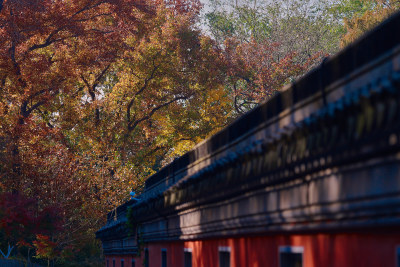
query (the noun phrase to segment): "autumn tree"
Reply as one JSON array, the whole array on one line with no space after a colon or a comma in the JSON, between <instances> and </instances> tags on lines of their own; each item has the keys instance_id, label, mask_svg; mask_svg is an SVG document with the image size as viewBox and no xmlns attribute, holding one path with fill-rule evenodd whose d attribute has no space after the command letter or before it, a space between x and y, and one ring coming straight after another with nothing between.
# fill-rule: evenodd
<instances>
[{"instance_id":1,"label":"autumn tree","mask_svg":"<svg viewBox=\"0 0 400 267\"><path fill-rule=\"evenodd\" d=\"M104 73L93 75L82 74L80 81L83 88L78 99L84 99L84 105L78 102L63 109L62 113L66 116L64 121L69 123L71 142L76 149L80 149L84 153L96 151L90 155L85 155L94 159L96 167L91 169L100 172L102 177L96 186L109 196L112 191L116 200L127 196L132 187L139 187L144 178L170 160L188 150L196 143L224 125L230 109L224 107L228 102L222 85L223 71L223 63L220 55L213 42L193 26L196 12L178 11L170 6L160 6L149 27L150 31L141 36L130 35L124 40L125 50L117 62ZM116 188L112 185L116 182L123 186ZM94 96L87 94L92 87ZM72 112L81 116L69 116Z\"/></svg>"},{"instance_id":2,"label":"autumn tree","mask_svg":"<svg viewBox=\"0 0 400 267\"><path fill-rule=\"evenodd\" d=\"M234 3L226 1L212 1L212 11L205 15L208 29L224 51L229 70L226 80L226 86L230 94L236 114L243 114L265 99L269 98L284 85L292 81L320 62L322 58L338 49L340 31L337 25L337 21L332 19L328 15L328 4L324 2L287 0L283 0L272 3L268 3L260 1L238 1Z\"/></svg>"},{"instance_id":3,"label":"autumn tree","mask_svg":"<svg viewBox=\"0 0 400 267\"><path fill-rule=\"evenodd\" d=\"M7 1L3 4L0 20L2 24L1 38L2 46L0 54L1 86L2 136L8 136L9 145L8 150L11 155L9 177L14 176L9 182L14 190L20 191L23 187L21 174L20 139L25 127L29 127L27 122L34 123L43 119L47 122L49 129L53 127L50 121L46 118L48 113L54 112L63 101L77 90L75 84L78 70L89 71L93 68L102 68L113 60L118 50L118 45L123 38L125 31L139 31L138 23L133 24L143 16L151 12L149 7L140 2L132 1L41 1L40 4L33 1ZM123 19L129 19L129 24L136 25L125 29Z\"/></svg>"},{"instance_id":4,"label":"autumn tree","mask_svg":"<svg viewBox=\"0 0 400 267\"><path fill-rule=\"evenodd\" d=\"M253 40L247 43L239 43L232 39L228 39L225 43L225 51L230 68L227 76L225 85L231 93L236 114L242 114L253 108L261 102L269 98L282 88L282 86L291 82L298 76L302 74L319 58L320 54L316 54L312 57L302 64L297 62L297 54L294 52L286 54L284 57L278 59L274 57L274 53L279 49L279 44L267 42L257 42Z\"/></svg>"},{"instance_id":5,"label":"autumn tree","mask_svg":"<svg viewBox=\"0 0 400 267\"><path fill-rule=\"evenodd\" d=\"M56 232L62 229L63 218L62 213L59 208L53 205L48 205L45 209L40 209L37 200L33 198L28 198L17 193L0 193L0 235L1 237L0 248L3 254L12 255L13 250L17 252L17 248L27 248L27 255L23 255L24 257L29 256L29 252L33 247L33 245L36 241L36 236L41 236L48 239L51 236Z\"/></svg>"},{"instance_id":6,"label":"autumn tree","mask_svg":"<svg viewBox=\"0 0 400 267\"><path fill-rule=\"evenodd\" d=\"M354 41L366 32L376 26L385 19L400 9L400 1L396 0L391 0L387 1L381 0L362 0L358 1L352 0L347 0L345 1L340 1L333 6L332 10L337 16L341 16L343 18L344 28L344 34L341 40L341 46L343 47Z\"/></svg>"},{"instance_id":7,"label":"autumn tree","mask_svg":"<svg viewBox=\"0 0 400 267\"><path fill-rule=\"evenodd\" d=\"M77 93L84 89L76 85L81 72L103 71L107 66L116 61L121 50L124 38L129 34L138 35L145 31L146 20L154 15L154 7L139 1L39 1L8 1L0 2L0 41L2 45L0 49L0 132L3 161L0 166L1 178L1 191L34 198L37 203L39 212L54 204L61 210L58 216L66 219L63 226L64 231L51 236L61 247L71 242L93 226L101 212L89 214L91 200L93 196L89 175L77 171L82 165L86 166L91 163L71 149L64 131L64 123L58 119L63 106L75 102Z\"/></svg>"},{"instance_id":8,"label":"autumn tree","mask_svg":"<svg viewBox=\"0 0 400 267\"><path fill-rule=\"evenodd\" d=\"M14 193L35 199L39 211L56 204L63 219L62 231L46 236L37 236L33 243L38 253L47 258L53 258L57 255L66 255L63 251L93 237L94 232L104 220L104 213L127 199L131 187L140 187L145 177L175 157L188 150L197 142L225 125L230 112L229 103L223 85L224 61L214 42L195 28L200 5L197 1L145 2L129 0L83 1L10 1L2 3L0 14L1 27L0 38L3 45L0 49L0 147L4 148L1 154L6 160L0 163L1 191Z\"/></svg>"}]
</instances>

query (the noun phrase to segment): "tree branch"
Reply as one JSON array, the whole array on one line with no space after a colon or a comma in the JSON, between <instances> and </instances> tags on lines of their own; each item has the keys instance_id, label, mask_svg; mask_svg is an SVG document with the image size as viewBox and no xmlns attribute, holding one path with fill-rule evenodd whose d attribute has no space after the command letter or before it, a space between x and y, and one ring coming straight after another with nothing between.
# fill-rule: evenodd
<instances>
[{"instance_id":1,"label":"tree branch","mask_svg":"<svg viewBox=\"0 0 400 267\"><path fill-rule=\"evenodd\" d=\"M153 79L154 79L155 74L160 65L155 66L154 63L154 59L153 61L153 66L154 66L152 71L150 75L150 77L146 78L144 83L142 87L134 94L134 96L128 104L127 109L127 118L128 122L131 121L131 116L130 112L131 108L134 103L135 99L135 97L142 93L147 87L149 82Z\"/></svg>"},{"instance_id":2,"label":"tree branch","mask_svg":"<svg viewBox=\"0 0 400 267\"><path fill-rule=\"evenodd\" d=\"M95 100L95 96L96 95L92 94L91 89L91 87L89 83L83 75L81 73L81 78L85 84L88 89L88 92L92 99L93 102Z\"/></svg>"},{"instance_id":3,"label":"tree branch","mask_svg":"<svg viewBox=\"0 0 400 267\"><path fill-rule=\"evenodd\" d=\"M54 43L58 42L71 38L78 37L78 35L73 35L56 39L51 40L52 34L50 34L50 36L46 39L44 43L40 44L36 44L30 47L27 51L28 52L41 48L44 48ZM57 32L61 30L62 29L58 29Z\"/></svg>"},{"instance_id":4,"label":"tree branch","mask_svg":"<svg viewBox=\"0 0 400 267\"><path fill-rule=\"evenodd\" d=\"M64 26L54 30L49 35L43 43L39 44L32 45L28 50L28 51L32 51L40 48L44 48L52 44L52 43L61 41L70 38L77 37L77 35L74 35L66 37L56 39L52 39L55 35L66 28L65 24ZM70 17L71 21L78 22L89 20L95 18L95 17L108 14L109 13L99 14L99 15L84 19L80 20L73 20L74 17L83 12L96 7L104 3L106 3L106 1L99 1L99 2L91 6L89 4L83 7L83 8L76 12Z\"/></svg>"},{"instance_id":5,"label":"tree branch","mask_svg":"<svg viewBox=\"0 0 400 267\"><path fill-rule=\"evenodd\" d=\"M139 124L144 121L149 119L159 110L179 100L183 100L189 98L185 96L178 96L180 97L176 97L169 101L159 105L152 109L149 114L139 119L134 121L128 122L128 131L130 131L134 130L137 126Z\"/></svg>"},{"instance_id":6,"label":"tree branch","mask_svg":"<svg viewBox=\"0 0 400 267\"><path fill-rule=\"evenodd\" d=\"M20 110L21 110L21 115L25 118L27 118L33 110L31 106L31 108L28 108L29 101L30 103L35 97L40 95L46 92L48 90L44 89L39 91L31 95L26 99L22 102ZM41 105L36 105L35 109L36 108Z\"/></svg>"},{"instance_id":7,"label":"tree branch","mask_svg":"<svg viewBox=\"0 0 400 267\"><path fill-rule=\"evenodd\" d=\"M101 72L96 78L92 85L89 84L89 83L81 73L81 77L85 84L88 89L88 92L93 102L96 98L96 87L104 76L109 68L110 68L111 64L108 64ZM96 125L98 125L100 121L100 112L99 108L96 107L94 112L95 120Z\"/></svg>"},{"instance_id":8,"label":"tree branch","mask_svg":"<svg viewBox=\"0 0 400 267\"><path fill-rule=\"evenodd\" d=\"M108 64L105 68L95 80L92 87L92 89L95 93L95 89L96 87L100 81L104 76L108 70L110 68L111 64Z\"/></svg>"},{"instance_id":9,"label":"tree branch","mask_svg":"<svg viewBox=\"0 0 400 267\"><path fill-rule=\"evenodd\" d=\"M111 15L113 13L101 13L103 14L98 14L88 18L74 20L72 21L79 22L84 22L89 21L93 19L98 17Z\"/></svg>"},{"instance_id":10,"label":"tree branch","mask_svg":"<svg viewBox=\"0 0 400 267\"><path fill-rule=\"evenodd\" d=\"M90 6L90 4L89 4L85 6L81 9L74 13L70 18L72 18L80 14L81 13L93 8L94 8L102 4L108 2L106 1L98 1L100 2L93 4L95 5Z\"/></svg>"},{"instance_id":11,"label":"tree branch","mask_svg":"<svg viewBox=\"0 0 400 267\"><path fill-rule=\"evenodd\" d=\"M47 92L52 92L52 88L47 88L49 89L43 89L34 93L28 97L22 102L20 110L21 110L21 115L25 118L26 118L36 109L46 103L46 100L42 100L37 102L36 104L32 105L32 102L34 98ZM58 90L53 90L55 96L58 92ZM28 107L29 103L31 103L31 107L29 109Z\"/></svg>"}]
</instances>

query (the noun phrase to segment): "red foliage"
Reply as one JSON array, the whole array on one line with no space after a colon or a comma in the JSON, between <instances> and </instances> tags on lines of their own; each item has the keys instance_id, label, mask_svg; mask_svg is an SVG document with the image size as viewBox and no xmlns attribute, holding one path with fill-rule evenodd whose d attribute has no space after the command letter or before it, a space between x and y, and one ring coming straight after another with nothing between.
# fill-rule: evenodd
<instances>
[{"instance_id":1,"label":"red foliage","mask_svg":"<svg viewBox=\"0 0 400 267\"><path fill-rule=\"evenodd\" d=\"M18 194L6 193L0 194L0 228L9 238L13 238L19 241L25 236L27 236L35 230L36 219L35 217L36 209L34 200L22 196Z\"/></svg>"},{"instance_id":2,"label":"red foliage","mask_svg":"<svg viewBox=\"0 0 400 267\"><path fill-rule=\"evenodd\" d=\"M322 55L319 53L309 57L306 62L299 62L296 52L287 53L283 57L280 52L281 44L277 43L271 43L266 40L259 42L253 39L248 42L241 42L234 38L225 40L225 55L228 67L228 72L235 102L234 105L238 113L243 113L250 109L262 101L269 98L278 91L285 85L289 83L298 76L306 72L317 60Z\"/></svg>"},{"instance_id":3,"label":"red foliage","mask_svg":"<svg viewBox=\"0 0 400 267\"><path fill-rule=\"evenodd\" d=\"M0 196L0 231L4 232L8 240L21 246L27 246L30 240L32 240L36 234L45 234L50 235L62 229L62 219L60 209L54 206L49 206L42 210L39 210L37 200L15 193L2 193Z\"/></svg>"},{"instance_id":4,"label":"red foliage","mask_svg":"<svg viewBox=\"0 0 400 267\"><path fill-rule=\"evenodd\" d=\"M57 250L57 243L51 241L49 236L37 234L35 242L34 240L33 243L34 247L35 245L37 257L42 258L54 259L59 253Z\"/></svg>"}]
</instances>

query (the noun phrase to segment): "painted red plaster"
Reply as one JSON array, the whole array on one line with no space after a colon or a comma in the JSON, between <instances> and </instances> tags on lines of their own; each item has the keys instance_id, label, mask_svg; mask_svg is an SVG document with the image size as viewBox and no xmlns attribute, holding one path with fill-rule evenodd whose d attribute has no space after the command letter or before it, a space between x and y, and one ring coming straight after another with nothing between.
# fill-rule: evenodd
<instances>
[{"instance_id":1,"label":"painted red plaster","mask_svg":"<svg viewBox=\"0 0 400 267\"><path fill-rule=\"evenodd\" d=\"M192 267L218 267L218 246L231 247L231 267L279 267L279 246L300 246L304 247L304 256L303 254L304 267L376 267L380 266L389 267L396 267L396 250L398 245L400 245L400 232L395 233L362 233L323 234L303 235L296 235L286 236L280 235L256 237L248 237L181 242L155 243L148 244L150 263L149 267L161 267L161 253L162 249L167 249L167 267L183 267L183 254L184 248L192 248ZM120 267L121 257L125 260L125 267L130 267L131 257L108 256L110 264L109 267L112 267L112 259L116 259L116 267ZM136 258L136 267L142 267L143 258Z\"/></svg>"}]
</instances>

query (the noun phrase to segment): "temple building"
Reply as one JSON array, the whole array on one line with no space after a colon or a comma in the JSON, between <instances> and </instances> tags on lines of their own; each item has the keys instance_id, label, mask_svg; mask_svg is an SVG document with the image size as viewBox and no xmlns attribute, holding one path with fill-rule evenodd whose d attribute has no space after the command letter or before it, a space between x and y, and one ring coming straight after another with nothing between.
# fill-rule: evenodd
<instances>
[{"instance_id":1,"label":"temple building","mask_svg":"<svg viewBox=\"0 0 400 267\"><path fill-rule=\"evenodd\" d=\"M108 214L107 223L95 234L102 241L106 267L229 267L319 267L400 266L400 14L396 14L378 27L292 84L233 123L147 179L144 192Z\"/></svg>"}]
</instances>

